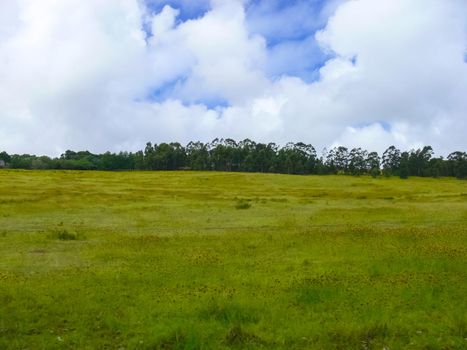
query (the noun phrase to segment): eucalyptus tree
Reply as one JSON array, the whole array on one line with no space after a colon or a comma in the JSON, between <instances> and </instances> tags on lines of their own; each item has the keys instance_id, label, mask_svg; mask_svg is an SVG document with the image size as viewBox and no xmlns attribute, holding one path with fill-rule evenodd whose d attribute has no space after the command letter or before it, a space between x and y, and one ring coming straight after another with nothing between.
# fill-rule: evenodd
<instances>
[{"instance_id":1,"label":"eucalyptus tree","mask_svg":"<svg viewBox=\"0 0 467 350\"><path fill-rule=\"evenodd\" d=\"M154 156L155 149L151 142L147 142L144 151L144 168L147 170L156 170Z\"/></svg>"},{"instance_id":2,"label":"eucalyptus tree","mask_svg":"<svg viewBox=\"0 0 467 350\"><path fill-rule=\"evenodd\" d=\"M223 171L232 171L233 155L233 149L236 145L235 141L228 139L227 140L215 138L209 145L209 149L210 159L214 170Z\"/></svg>"},{"instance_id":3,"label":"eucalyptus tree","mask_svg":"<svg viewBox=\"0 0 467 350\"><path fill-rule=\"evenodd\" d=\"M399 177L403 179L407 179L410 173L409 172L409 152L402 152L400 156L399 168L398 171Z\"/></svg>"},{"instance_id":4,"label":"eucalyptus tree","mask_svg":"<svg viewBox=\"0 0 467 350\"><path fill-rule=\"evenodd\" d=\"M243 140L238 143L239 151L242 160L240 166L240 171L249 171L247 172L255 171L256 167L256 155L255 155L257 144L253 141L247 138Z\"/></svg>"},{"instance_id":5,"label":"eucalyptus tree","mask_svg":"<svg viewBox=\"0 0 467 350\"><path fill-rule=\"evenodd\" d=\"M401 153L399 149L392 145L383 153L382 159L383 173L386 175L397 175L399 171L401 159Z\"/></svg>"},{"instance_id":6,"label":"eucalyptus tree","mask_svg":"<svg viewBox=\"0 0 467 350\"><path fill-rule=\"evenodd\" d=\"M366 167L367 171L372 173L373 174L380 171L381 163L380 157L379 156L377 152L369 152L366 158Z\"/></svg>"},{"instance_id":7,"label":"eucalyptus tree","mask_svg":"<svg viewBox=\"0 0 467 350\"><path fill-rule=\"evenodd\" d=\"M434 152L431 146L425 146L421 149L411 150L408 155L408 170L410 175L417 176L429 176L429 162Z\"/></svg>"},{"instance_id":8,"label":"eucalyptus tree","mask_svg":"<svg viewBox=\"0 0 467 350\"><path fill-rule=\"evenodd\" d=\"M367 172L367 166L366 159L367 161L368 152L365 150L360 149L362 148L354 148L350 151L348 159L348 170L350 174L355 175L361 175Z\"/></svg>"},{"instance_id":9,"label":"eucalyptus tree","mask_svg":"<svg viewBox=\"0 0 467 350\"><path fill-rule=\"evenodd\" d=\"M317 154L315 148L311 144L307 144L300 142L294 144L294 148L293 148L297 155L297 159L300 163L299 165L303 170L304 173L315 173L317 164Z\"/></svg>"},{"instance_id":10,"label":"eucalyptus tree","mask_svg":"<svg viewBox=\"0 0 467 350\"><path fill-rule=\"evenodd\" d=\"M326 163L330 168L331 172L338 173L347 173L348 169L349 159L349 153L347 148L342 146L338 146L330 150L327 155Z\"/></svg>"},{"instance_id":11,"label":"eucalyptus tree","mask_svg":"<svg viewBox=\"0 0 467 350\"><path fill-rule=\"evenodd\" d=\"M454 176L460 178L467 178L467 154L466 152L456 151L448 155L447 160L448 175L450 176Z\"/></svg>"},{"instance_id":12,"label":"eucalyptus tree","mask_svg":"<svg viewBox=\"0 0 467 350\"><path fill-rule=\"evenodd\" d=\"M249 167L251 171L262 172L274 172L276 168L277 164L277 160L276 155L278 147L275 143L270 143L266 144L262 143L257 143L254 148L251 149L249 155Z\"/></svg>"},{"instance_id":13,"label":"eucalyptus tree","mask_svg":"<svg viewBox=\"0 0 467 350\"><path fill-rule=\"evenodd\" d=\"M5 164L6 163L9 163L11 161L11 157L6 151L2 151L1 153L0 151L0 160L3 160Z\"/></svg>"},{"instance_id":14,"label":"eucalyptus tree","mask_svg":"<svg viewBox=\"0 0 467 350\"><path fill-rule=\"evenodd\" d=\"M194 170L205 170L209 169L209 155L208 146L200 141L190 142L185 148L187 160L187 166Z\"/></svg>"}]
</instances>

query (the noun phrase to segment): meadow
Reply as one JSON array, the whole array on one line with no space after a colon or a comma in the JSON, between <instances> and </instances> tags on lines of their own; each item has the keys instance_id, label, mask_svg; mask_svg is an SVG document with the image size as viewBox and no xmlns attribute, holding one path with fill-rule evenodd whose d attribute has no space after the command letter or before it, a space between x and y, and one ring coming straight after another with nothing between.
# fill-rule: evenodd
<instances>
[{"instance_id":1,"label":"meadow","mask_svg":"<svg viewBox=\"0 0 467 350\"><path fill-rule=\"evenodd\" d=\"M1 170L0 175L0 349L396 349L467 349L467 182L450 178L381 178L342 176L311 176L202 172L131 172L27 171Z\"/></svg>"}]
</instances>

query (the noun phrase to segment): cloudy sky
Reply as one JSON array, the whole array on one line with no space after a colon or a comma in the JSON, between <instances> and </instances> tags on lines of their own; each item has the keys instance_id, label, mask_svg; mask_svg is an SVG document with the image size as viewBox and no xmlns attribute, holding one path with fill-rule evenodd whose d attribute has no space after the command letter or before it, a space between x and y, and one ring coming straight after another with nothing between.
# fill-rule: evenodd
<instances>
[{"instance_id":1,"label":"cloudy sky","mask_svg":"<svg viewBox=\"0 0 467 350\"><path fill-rule=\"evenodd\" d=\"M380 151L393 144L406 150L430 143L438 154L446 155L452 150L467 150L467 0L175 0L0 0L0 149L8 152L58 155L67 149L87 149L95 152L142 149L147 141L155 142L200 140L206 142L218 137L274 142L301 141L313 144L318 149L340 144Z\"/></svg>"}]
</instances>

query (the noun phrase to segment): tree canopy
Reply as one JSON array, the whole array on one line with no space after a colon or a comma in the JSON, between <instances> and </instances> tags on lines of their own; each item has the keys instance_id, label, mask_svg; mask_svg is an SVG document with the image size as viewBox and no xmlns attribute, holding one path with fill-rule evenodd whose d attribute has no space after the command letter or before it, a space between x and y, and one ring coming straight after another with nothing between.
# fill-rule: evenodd
<instances>
[{"instance_id":1,"label":"tree canopy","mask_svg":"<svg viewBox=\"0 0 467 350\"><path fill-rule=\"evenodd\" d=\"M406 151L402 151L393 146L386 149L380 158L377 152L356 148L349 149L343 146L336 146L328 151L325 149L319 157L313 145L300 142L295 143L291 142L282 147L274 143L258 143L249 139L238 142L232 139L216 139L208 143L193 141L184 146L177 142L154 144L148 142L143 151L94 154L88 151L68 151L56 158L26 154L9 154L4 151L0 153L0 157L9 169L61 169L84 170L191 170L276 173L295 174L340 174L359 175L368 174L374 176L382 175L406 177L411 176L451 176L461 178L467 178L467 153L462 151L451 152L447 158L435 157L431 146Z\"/></svg>"}]
</instances>

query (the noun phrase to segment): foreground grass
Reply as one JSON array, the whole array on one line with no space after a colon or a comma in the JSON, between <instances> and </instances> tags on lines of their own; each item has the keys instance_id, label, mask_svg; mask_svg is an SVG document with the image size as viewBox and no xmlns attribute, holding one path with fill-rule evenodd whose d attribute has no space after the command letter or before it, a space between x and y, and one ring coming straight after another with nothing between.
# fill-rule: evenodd
<instances>
[{"instance_id":1,"label":"foreground grass","mask_svg":"<svg viewBox=\"0 0 467 350\"><path fill-rule=\"evenodd\" d=\"M467 187L465 182L452 179L408 179L331 176L300 176L187 172L146 172L124 173L42 171L0 171L0 349L13 349L220 349L224 348L309 349L333 348L348 349L465 349L467 345Z\"/></svg>"}]
</instances>

